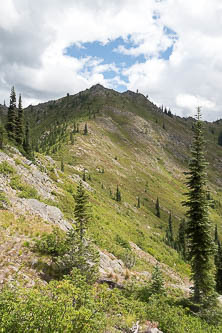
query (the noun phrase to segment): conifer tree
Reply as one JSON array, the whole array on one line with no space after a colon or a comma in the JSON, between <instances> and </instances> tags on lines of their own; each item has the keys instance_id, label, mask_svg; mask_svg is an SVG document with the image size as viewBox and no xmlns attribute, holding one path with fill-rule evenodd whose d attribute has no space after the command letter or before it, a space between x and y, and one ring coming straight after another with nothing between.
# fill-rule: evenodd
<instances>
[{"instance_id":1,"label":"conifer tree","mask_svg":"<svg viewBox=\"0 0 222 333\"><path fill-rule=\"evenodd\" d=\"M0 149L3 149L4 133L4 129L2 125L0 123Z\"/></svg>"},{"instance_id":2,"label":"conifer tree","mask_svg":"<svg viewBox=\"0 0 222 333\"><path fill-rule=\"evenodd\" d=\"M86 173L84 168L83 176L82 177L83 181L86 181Z\"/></svg>"},{"instance_id":3,"label":"conifer tree","mask_svg":"<svg viewBox=\"0 0 222 333\"><path fill-rule=\"evenodd\" d=\"M24 138L24 130L23 125L24 119L22 104L21 93L19 96L18 111L16 125L16 142L20 145L22 145Z\"/></svg>"},{"instance_id":4,"label":"conifer tree","mask_svg":"<svg viewBox=\"0 0 222 333\"><path fill-rule=\"evenodd\" d=\"M221 131L218 137L218 143L221 147L222 145L222 131Z\"/></svg>"},{"instance_id":5,"label":"conifer tree","mask_svg":"<svg viewBox=\"0 0 222 333\"><path fill-rule=\"evenodd\" d=\"M192 156L189 165L189 172L186 172L187 178L186 184L188 188L187 199L184 205L188 208L187 213L188 222L187 225L187 232L189 251L189 256L192 272L192 276L194 283L194 300L199 303L200 303L209 297L213 297L215 285L214 272L214 265L213 261L214 253L214 243L212 237L212 227L208 215L208 205L206 185L206 163L203 151L204 151L204 145L203 130L202 126L200 109L198 106L197 111L197 120L194 125L194 135L191 152Z\"/></svg>"},{"instance_id":6,"label":"conifer tree","mask_svg":"<svg viewBox=\"0 0 222 333\"><path fill-rule=\"evenodd\" d=\"M218 239L218 234L217 223L215 226L214 238L215 244L218 244L219 238Z\"/></svg>"},{"instance_id":7,"label":"conifer tree","mask_svg":"<svg viewBox=\"0 0 222 333\"><path fill-rule=\"evenodd\" d=\"M160 218L160 208L158 196L157 198L155 207L156 209L156 216Z\"/></svg>"},{"instance_id":8,"label":"conifer tree","mask_svg":"<svg viewBox=\"0 0 222 333\"><path fill-rule=\"evenodd\" d=\"M74 143L73 131L71 131L70 134L70 139L72 146Z\"/></svg>"},{"instance_id":9,"label":"conifer tree","mask_svg":"<svg viewBox=\"0 0 222 333\"><path fill-rule=\"evenodd\" d=\"M88 133L88 129L87 124L86 122L84 129L84 135L87 135Z\"/></svg>"},{"instance_id":10,"label":"conifer tree","mask_svg":"<svg viewBox=\"0 0 222 333\"><path fill-rule=\"evenodd\" d=\"M174 247L174 237L173 233L172 220L172 215L170 211L170 213L168 223L168 227L166 233L166 238L167 244L171 246L172 247Z\"/></svg>"},{"instance_id":11,"label":"conifer tree","mask_svg":"<svg viewBox=\"0 0 222 333\"><path fill-rule=\"evenodd\" d=\"M14 87L14 85L11 90L10 99L10 104L8 110L8 115L7 128L7 132L9 139L10 139L14 140L16 136L16 95Z\"/></svg>"},{"instance_id":12,"label":"conifer tree","mask_svg":"<svg viewBox=\"0 0 222 333\"><path fill-rule=\"evenodd\" d=\"M222 294L222 250L220 241L218 239L216 246L215 264L216 268L216 291L221 294Z\"/></svg>"},{"instance_id":13,"label":"conifer tree","mask_svg":"<svg viewBox=\"0 0 222 333\"><path fill-rule=\"evenodd\" d=\"M151 293L154 294L164 294L164 282L162 272L161 272L158 264L156 264L153 271L151 281Z\"/></svg>"},{"instance_id":14,"label":"conifer tree","mask_svg":"<svg viewBox=\"0 0 222 333\"><path fill-rule=\"evenodd\" d=\"M86 229L87 231L88 224L90 220L90 216L88 211L88 207L87 202L88 204L88 198L87 194L86 194L81 180L77 188L77 192L75 198L76 206L75 204L74 214L76 222L76 229L79 235L81 241L83 241L84 236Z\"/></svg>"},{"instance_id":15,"label":"conifer tree","mask_svg":"<svg viewBox=\"0 0 222 333\"><path fill-rule=\"evenodd\" d=\"M121 202L121 193L117 184L116 195L116 200L117 202Z\"/></svg>"},{"instance_id":16,"label":"conifer tree","mask_svg":"<svg viewBox=\"0 0 222 333\"><path fill-rule=\"evenodd\" d=\"M30 123L26 122L25 129L25 137L23 142L23 146L24 150L28 156L29 157L31 157L31 150L30 139L29 124Z\"/></svg>"},{"instance_id":17,"label":"conifer tree","mask_svg":"<svg viewBox=\"0 0 222 333\"><path fill-rule=\"evenodd\" d=\"M177 248L178 250L181 254L184 260L185 258L186 260L186 250L187 246L186 241L186 222L183 218L179 225L178 235L177 244Z\"/></svg>"},{"instance_id":18,"label":"conifer tree","mask_svg":"<svg viewBox=\"0 0 222 333\"><path fill-rule=\"evenodd\" d=\"M138 197L137 204L137 208L140 208L140 197Z\"/></svg>"},{"instance_id":19,"label":"conifer tree","mask_svg":"<svg viewBox=\"0 0 222 333\"><path fill-rule=\"evenodd\" d=\"M65 160L61 159L61 171L64 172L64 161Z\"/></svg>"}]
</instances>

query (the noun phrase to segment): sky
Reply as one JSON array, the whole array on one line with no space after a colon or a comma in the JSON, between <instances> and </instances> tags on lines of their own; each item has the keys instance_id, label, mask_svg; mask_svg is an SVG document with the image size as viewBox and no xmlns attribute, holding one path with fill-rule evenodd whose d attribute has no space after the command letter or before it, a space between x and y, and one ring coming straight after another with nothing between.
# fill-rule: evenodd
<instances>
[{"instance_id":1,"label":"sky","mask_svg":"<svg viewBox=\"0 0 222 333\"><path fill-rule=\"evenodd\" d=\"M203 119L211 121L222 118L222 0L216 0L69 0L8 0L0 2L0 104L5 101L8 106L11 88L14 84L17 95L21 92L24 107L25 106L63 97L68 93L75 94L98 83L121 92L128 90L136 91L149 96L149 99L159 106L164 105L175 114L186 117L195 115L197 105L202 107Z\"/></svg>"}]
</instances>

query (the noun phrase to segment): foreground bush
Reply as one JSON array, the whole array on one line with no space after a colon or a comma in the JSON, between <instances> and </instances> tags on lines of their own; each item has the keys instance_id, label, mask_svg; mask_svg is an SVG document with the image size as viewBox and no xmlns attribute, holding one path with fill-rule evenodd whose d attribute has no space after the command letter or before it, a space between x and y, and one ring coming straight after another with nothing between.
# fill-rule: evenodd
<instances>
[{"instance_id":1,"label":"foreground bush","mask_svg":"<svg viewBox=\"0 0 222 333\"><path fill-rule=\"evenodd\" d=\"M88 285L78 271L74 270L70 278L62 281L51 281L48 285L30 289L20 288L7 288L2 291L0 295L0 331L9 333L40 332L73 332L78 333L99 332L103 332L105 316L101 306L100 299L94 297L94 289Z\"/></svg>"}]
</instances>

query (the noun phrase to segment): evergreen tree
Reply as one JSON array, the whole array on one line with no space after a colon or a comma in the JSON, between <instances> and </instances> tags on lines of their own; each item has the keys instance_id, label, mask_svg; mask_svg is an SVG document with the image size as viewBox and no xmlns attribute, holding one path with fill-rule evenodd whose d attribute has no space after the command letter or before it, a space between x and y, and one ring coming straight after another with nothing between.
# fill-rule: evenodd
<instances>
[{"instance_id":1,"label":"evergreen tree","mask_svg":"<svg viewBox=\"0 0 222 333\"><path fill-rule=\"evenodd\" d=\"M25 129L25 137L23 142L23 146L24 150L26 153L28 157L31 157L31 150L30 139L29 124L30 123L26 122Z\"/></svg>"},{"instance_id":2,"label":"evergreen tree","mask_svg":"<svg viewBox=\"0 0 222 333\"><path fill-rule=\"evenodd\" d=\"M217 223L215 226L214 239L216 245L217 245L219 241L218 234Z\"/></svg>"},{"instance_id":3,"label":"evergreen tree","mask_svg":"<svg viewBox=\"0 0 222 333\"><path fill-rule=\"evenodd\" d=\"M0 123L0 149L3 149L4 133L4 129L2 125Z\"/></svg>"},{"instance_id":4,"label":"evergreen tree","mask_svg":"<svg viewBox=\"0 0 222 333\"><path fill-rule=\"evenodd\" d=\"M222 294L222 251L221 244L219 239L217 225L215 225L214 239L216 250L215 257L216 275L216 291L221 294Z\"/></svg>"},{"instance_id":5,"label":"evergreen tree","mask_svg":"<svg viewBox=\"0 0 222 333\"><path fill-rule=\"evenodd\" d=\"M218 143L221 147L222 145L222 131L221 131L218 137Z\"/></svg>"},{"instance_id":6,"label":"evergreen tree","mask_svg":"<svg viewBox=\"0 0 222 333\"><path fill-rule=\"evenodd\" d=\"M88 133L88 129L87 124L86 122L84 129L84 135L87 135Z\"/></svg>"},{"instance_id":7,"label":"evergreen tree","mask_svg":"<svg viewBox=\"0 0 222 333\"><path fill-rule=\"evenodd\" d=\"M156 209L156 216L160 218L160 208L158 196L157 198L155 207Z\"/></svg>"},{"instance_id":8,"label":"evergreen tree","mask_svg":"<svg viewBox=\"0 0 222 333\"><path fill-rule=\"evenodd\" d=\"M61 163L61 171L64 172L64 160L62 158Z\"/></svg>"},{"instance_id":9,"label":"evergreen tree","mask_svg":"<svg viewBox=\"0 0 222 333\"><path fill-rule=\"evenodd\" d=\"M24 119L22 104L21 93L19 96L18 112L16 124L16 142L20 145L22 145L24 138L24 132L23 125Z\"/></svg>"},{"instance_id":10,"label":"evergreen tree","mask_svg":"<svg viewBox=\"0 0 222 333\"><path fill-rule=\"evenodd\" d=\"M186 194L188 198L184 205L188 208L187 213L188 221L187 228L187 232L189 251L189 257L191 264L192 276L194 283L194 300L199 303L200 303L207 298L214 295L215 281L213 273L214 269L213 259L214 251L214 243L211 234L212 227L208 215L208 204L206 186L206 164L203 151L204 149L204 141L200 109L198 106L197 111L197 120L194 125L194 135L191 153L192 156L189 165L189 172L186 172L187 178L186 184L189 190Z\"/></svg>"},{"instance_id":11,"label":"evergreen tree","mask_svg":"<svg viewBox=\"0 0 222 333\"><path fill-rule=\"evenodd\" d=\"M173 233L172 220L172 215L170 211L170 213L168 223L168 227L166 233L166 240L167 244L171 246L172 247L174 247L174 237Z\"/></svg>"},{"instance_id":12,"label":"evergreen tree","mask_svg":"<svg viewBox=\"0 0 222 333\"><path fill-rule=\"evenodd\" d=\"M215 264L216 268L216 291L221 294L222 294L222 250L220 241L218 239L216 246Z\"/></svg>"},{"instance_id":13,"label":"evergreen tree","mask_svg":"<svg viewBox=\"0 0 222 333\"><path fill-rule=\"evenodd\" d=\"M138 197L137 204L137 208L140 208L140 197Z\"/></svg>"},{"instance_id":14,"label":"evergreen tree","mask_svg":"<svg viewBox=\"0 0 222 333\"><path fill-rule=\"evenodd\" d=\"M14 87L14 85L11 90L10 99L10 104L8 110L8 116L7 127L7 132L9 139L10 139L14 140L16 136L16 95Z\"/></svg>"},{"instance_id":15,"label":"evergreen tree","mask_svg":"<svg viewBox=\"0 0 222 333\"><path fill-rule=\"evenodd\" d=\"M186 260L186 250L187 246L186 241L186 222L183 218L179 225L178 235L177 244L178 251L180 252L184 260L185 258Z\"/></svg>"},{"instance_id":16,"label":"evergreen tree","mask_svg":"<svg viewBox=\"0 0 222 333\"><path fill-rule=\"evenodd\" d=\"M82 180L83 178L83 181L86 181L86 175L85 168L83 174Z\"/></svg>"},{"instance_id":17,"label":"evergreen tree","mask_svg":"<svg viewBox=\"0 0 222 333\"><path fill-rule=\"evenodd\" d=\"M164 282L162 272L161 272L158 264L156 264L153 271L151 281L151 293L154 294L164 294Z\"/></svg>"},{"instance_id":18,"label":"evergreen tree","mask_svg":"<svg viewBox=\"0 0 222 333\"><path fill-rule=\"evenodd\" d=\"M77 193L75 197L75 201L76 203L74 211L74 214L76 222L76 229L79 235L81 241L83 241L83 239L85 232L88 227L88 224L90 220L90 216L88 211L88 207L87 202L88 204L88 198L87 194L86 194L81 180L77 188Z\"/></svg>"},{"instance_id":19,"label":"evergreen tree","mask_svg":"<svg viewBox=\"0 0 222 333\"><path fill-rule=\"evenodd\" d=\"M117 184L116 194L116 198L115 198L117 202L121 202L121 193Z\"/></svg>"},{"instance_id":20,"label":"evergreen tree","mask_svg":"<svg viewBox=\"0 0 222 333\"><path fill-rule=\"evenodd\" d=\"M73 146L74 142L73 131L71 131L70 134L70 141Z\"/></svg>"},{"instance_id":21,"label":"evergreen tree","mask_svg":"<svg viewBox=\"0 0 222 333\"><path fill-rule=\"evenodd\" d=\"M95 282L98 278L98 274L99 254L90 240L86 238L80 239L78 233L72 229L68 231L66 239L66 250L64 254L53 258L54 265L57 271L58 277L60 277L71 273L74 268L79 269L82 275L86 276L87 282L91 284Z\"/></svg>"}]
</instances>

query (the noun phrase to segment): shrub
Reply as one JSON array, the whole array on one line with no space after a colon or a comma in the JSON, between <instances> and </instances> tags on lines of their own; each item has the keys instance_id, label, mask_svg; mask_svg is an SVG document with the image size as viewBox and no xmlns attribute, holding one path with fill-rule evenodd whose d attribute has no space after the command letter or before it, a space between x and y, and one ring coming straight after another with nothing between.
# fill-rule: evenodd
<instances>
[{"instance_id":1,"label":"shrub","mask_svg":"<svg viewBox=\"0 0 222 333\"><path fill-rule=\"evenodd\" d=\"M135 265L136 261L136 257L134 253L130 250L127 248L121 256L121 258L125 265L128 269L132 268Z\"/></svg>"},{"instance_id":2,"label":"shrub","mask_svg":"<svg viewBox=\"0 0 222 333\"><path fill-rule=\"evenodd\" d=\"M69 274L74 269L72 268L77 268L86 279L90 283L94 283L98 276L98 269L99 255L90 240L85 238L81 239L76 231L70 230L66 237L66 249L64 254L54 258L54 267L55 271L58 275L58 277Z\"/></svg>"},{"instance_id":3,"label":"shrub","mask_svg":"<svg viewBox=\"0 0 222 333\"><path fill-rule=\"evenodd\" d=\"M43 234L40 239L36 241L34 245L33 250L42 254L45 254L55 256L63 255L65 253L66 249L66 241L64 232L63 232L57 228L54 228L52 233L48 234Z\"/></svg>"},{"instance_id":4,"label":"shrub","mask_svg":"<svg viewBox=\"0 0 222 333\"><path fill-rule=\"evenodd\" d=\"M129 242L121 237L122 236L117 235L115 239L116 243L118 244L122 247L126 249L132 250L131 249Z\"/></svg>"},{"instance_id":5,"label":"shrub","mask_svg":"<svg viewBox=\"0 0 222 333\"><path fill-rule=\"evenodd\" d=\"M94 292L93 287L89 286L79 272L75 270L70 278L62 281L51 281L48 285L43 285L33 288L23 288L19 287L13 288L5 288L0 294L0 332L15 332L19 333L28 332L63 332L100 333L104 332L105 324L105 316L101 304L100 298L94 296Z\"/></svg>"},{"instance_id":6,"label":"shrub","mask_svg":"<svg viewBox=\"0 0 222 333\"><path fill-rule=\"evenodd\" d=\"M2 173L4 175L9 175L9 174L13 175L15 173L15 169L6 161L4 161L0 163L0 173Z\"/></svg>"},{"instance_id":7,"label":"shrub","mask_svg":"<svg viewBox=\"0 0 222 333\"><path fill-rule=\"evenodd\" d=\"M13 176L10 182L10 186L14 189L20 191L20 192L18 196L21 198L30 198L39 199L39 197L38 193L36 189L30 185L23 183L18 175L14 175L16 176Z\"/></svg>"},{"instance_id":8,"label":"shrub","mask_svg":"<svg viewBox=\"0 0 222 333\"><path fill-rule=\"evenodd\" d=\"M6 196L4 192L2 191L0 191L0 209L7 209L9 205L9 201Z\"/></svg>"}]
</instances>

